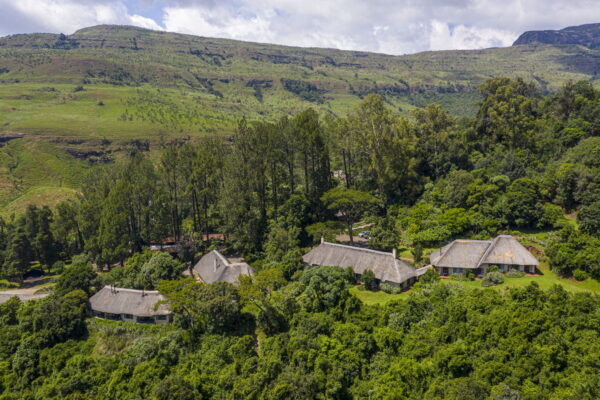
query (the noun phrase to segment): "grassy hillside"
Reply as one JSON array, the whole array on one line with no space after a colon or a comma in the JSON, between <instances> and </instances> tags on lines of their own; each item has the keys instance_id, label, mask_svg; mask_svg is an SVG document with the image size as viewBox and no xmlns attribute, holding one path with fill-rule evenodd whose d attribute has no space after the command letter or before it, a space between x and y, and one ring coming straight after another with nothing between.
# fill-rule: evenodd
<instances>
[{"instance_id":1,"label":"grassy hillside","mask_svg":"<svg viewBox=\"0 0 600 400\"><path fill-rule=\"evenodd\" d=\"M11 141L0 149L0 214L8 217L13 213L18 214L24 210L28 204L45 205L54 205L67 198L74 196L89 166L87 162L76 159L50 142L28 138L22 138Z\"/></svg>"},{"instance_id":2,"label":"grassy hillside","mask_svg":"<svg viewBox=\"0 0 600 400\"><path fill-rule=\"evenodd\" d=\"M310 106L335 114L344 114L365 95L372 92L381 93L395 108L404 109L433 102L441 103L458 115L471 115L478 97L475 91L479 83L490 77L502 75L520 76L538 82L543 89L551 90L569 79L594 79L599 65L599 52L576 46L529 45L487 50L428 52L405 56L392 56L363 52L287 47L159 32L130 27L100 26L84 29L62 39L57 35L17 35L0 39L1 82L0 105L3 132L17 130L46 135L104 135L111 138L152 133L161 130L175 134L198 134L229 131L235 119L243 115L250 117L292 113ZM119 122L120 115L138 111L136 128ZM178 115L173 121L152 120L145 113L167 113ZM37 115L42 109L45 116L52 113L53 118L47 122ZM79 84L88 90L82 92L70 92ZM101 100L107 105L104 109L95 106ZM65 121L74 123L64 133Z\"/></svg>"},{"instance_id":3,"label":"grassy hillside","mask_svg":"<svg viewBox=\"0 0 600 400\"><path fill-rule=\"evenodd\" d=\"M25 192L37 188L50 194L55 188L78 187L76 176L92 162L107 161L120 151L142 140L152 149L160 142L178 137L195 137L207 135L231 135L239 117L272 119L313 107L323 114L344 115L368 93L378 92L395 111L403 113L430 103L439 103L456 115L473 116L479 96L475 90L484 79L500 75L519 76L536 82L545 90L553 90L568 80L595 79L600 66L600 51L573 45L558 46L533 44L488 50L428 52L404 56L393 56L363 52L289 47L151 31L134 27L98 26L81 30L68 37L49 34L15 35L0 39L0 135L25 135L18 143L0 150L0 210L9 203L26 199ZM15 172L8 166L15 154L22 164ZM59 189L52 198L60 198L66 193ZM52 168L47 168L48 160L53 160Z\"/></svg>"}]
</instances>

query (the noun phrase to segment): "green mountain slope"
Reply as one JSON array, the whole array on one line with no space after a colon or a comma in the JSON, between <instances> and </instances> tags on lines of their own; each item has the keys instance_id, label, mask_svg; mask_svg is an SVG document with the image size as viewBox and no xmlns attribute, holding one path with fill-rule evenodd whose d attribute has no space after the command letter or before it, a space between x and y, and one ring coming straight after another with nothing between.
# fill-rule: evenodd
<instances>
[{"instance_id":1,"label":"green mountain slope","mask_svg":"<svg viewBox=\"0 0 600 400\"><path fill-rule=\"evenodd\" d=\"M501 75L519 76L538 82L543 89L551 90L569 79L594 79L600 66L600 52L575 45L556 46L536 44L484 50L428 52L405 56L392 56L363 52L289 47L191 36L118 26L98 26L81 30L68 37L50 34L16 35L0 39L0 80L2 84L0 107L3 131L19 131L44 135L121 138L162 132L191 134L216 133L230 130L235 119L243 115L250 117L293 113L310 105L335 114L343 114L368 93L375 92L384 95L389 103L402 109L438 101L458 115L471 115L477 100L476 87L486 78ZM88 92L71 92L76 85L83 85ZM135 127L128 126L132 116L139 124ZM95 106L101 101L108 106L104 108ZM42 109L44 117L37 116Z\"/></svg>"},{"instance_id":2,"label":"green mountain slope","mask_svg":"<svg viewBox=\"0 0 600 400\"><path fill-rule=\"evenodd\" d=\"M97 26L80 30L72 35L37 34L17 35L0 38L0 135L24 135L19 144L23 157L31 156L24 146L46 146L41 159L56 157L57 152L70 160L64 164L68 175L81 169L80 159L95 162L108 160L130 146L153 148L158 143L176 138L231 134L239 118L275 118L313 107L323 114L344 115L367 94L374 92L381 94L393 109L402 112L431 103L440 103L455 115L472 116L479 98L476 89L485 79L501 75L518 76L536 82L545 91L554 90L568 80L596 79L600 64L600 51L573 44L559 45L533 43L503 48L469 51L441 51L402 56L394 56L364 52L290 47L160 32L125 26ZM0 207L20 199L24 189L15 187L3 159L0 170ZM23 179L30 182L27 189L67 186L77 188L75 181L50 174L43 182L37 182L37 173L23 174Z\"/></svg>"}]
</instances>

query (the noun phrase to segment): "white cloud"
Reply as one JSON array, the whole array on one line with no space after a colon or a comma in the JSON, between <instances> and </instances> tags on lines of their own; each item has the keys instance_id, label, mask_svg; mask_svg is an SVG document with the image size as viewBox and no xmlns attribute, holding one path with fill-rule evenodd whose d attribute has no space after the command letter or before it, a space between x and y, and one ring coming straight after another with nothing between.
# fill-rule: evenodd
<instances>
[{"instance_id":1,"label":"white cloud","mask_svg":"<svg viewBox=\"0 0 600 400\"><path fill-rule=\"evenodd\" d=\"M176 8L168 7L164 9L164 18L163 20L166 30L171 31L214 37L234 38L262 42L271 42L275 39L270 28L269 16L255 15L244 15L228 12L229 10L217 8L189 7L180 7Z\"/></svg>"},{"instance_id":2,"label":"white cloud","mask_svg":"<svg viewBox=\"0 0 600 400\"><path fill-rule=\"evenodd\" d=\"M596 0L321 0L64 0L0 0L0 35L21 32L44 31L69 33L82 27L102 23L129 24L150 28L207 36L302 46L329 47L399 54L428 50L480 48L509 45L522 31L536 29L556 29L571 25L600 22L600 8ZM153 20L143 10L151 10Z\"/></svg>"},{"instance_id":3,"label":"white cloud","mask_svg":"<svg viewBox=\"0 0 600 400\"><path fill-rule=\"evenodd\" d=\"M162 29L153 19L137 15L130 15L126 5L121 1L103 1L85 0L81 1L71 0L0 0L0 34L16 33L13 26L17 25L21 28L21 32L57 32L71 33L84 27L101 24L114 24L133 25L153 29Z\"/></svg>"},{"instance_id":4,"label":"white cloud","mask_svg":"<svg viewBox=\"0 0 600 400\"><path fill-rule=\"evenodd\" d=\"M155 21L153 19L134 14L129 17L131 21L131 25L132 25L148 29L157 30L163 30L163 28Z\"/></svg>"},{"instance_id":5,"label":"white cloud","mask_svg":"<svg viewBox=\"0 0 600 400\"><path fill-rule=\"evenodd\" d=\"M452 28L449 24L436 20L431 21L430 48L438 50L461 49L475 49L510 46L518 36L510 31L487 28L468 27L464 25L459 25Z\"/></svg>"}]
</instances>

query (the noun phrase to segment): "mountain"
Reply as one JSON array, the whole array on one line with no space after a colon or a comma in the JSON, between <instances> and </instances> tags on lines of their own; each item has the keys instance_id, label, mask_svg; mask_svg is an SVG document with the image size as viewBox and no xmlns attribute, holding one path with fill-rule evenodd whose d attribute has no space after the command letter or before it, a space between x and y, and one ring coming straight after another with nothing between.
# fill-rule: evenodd
<instances>
[{"instance_id":1,"label":"mountain","mask_svg":"<svg viewBox=\"0 0 600 400\"><path fill-rule=\"evenodd\" d=\"M478 85L486 79L499 75L518 76L534 81L544 90L554 90L567 80L594 79L600 67L599 50L578 47L531 44L483 50L427 52L403 56L393 56L366 52L280 46L162 32L126 26L97 26L80 30L69 36L48 34L14 35L0 39L0 117L6 121L0 130L49 136L105 137L111 139L145 136L155 137L160 132L191 134L230 132L238 117L256 118L294 113L309 106L337 115L345 114L366 94L374 92L383 95L391 106L404 111L433 102L440 103L457 115L470 116L474 112ZM168 121L160 116L168 113L182 116ZM132 127L130 121L139 121L142 126ZM42 103L45 113L36 113ZM93 107L101 101L107 107ZM74 91L76 86L81 86L86 90Z\"/></svg>"},{"instance_id":2,"label":"mountain","mask_svg":"<svg viewBox=\"0 0 600 400\"><path fill-rule=\"evenodd\" d=\"M33 199L47 202L55 192L57 198L66 197L68 188L76 188L88 164L113 160L130 148L152 149L165 141L209 135L229 136L240 119L278 118L312 107L324 114L345 115L368 93L380 93L393 110L403 113L430 103L439 103L457 116L473 116L479 96L477 88L486 79L498 76L520 77L535 82L544 92L553 91L569 80L596 79L600 66L600 49L571 44L518 43L513 47L478 50L434 51L402 56L318 48L303 48L220 39L154 31L134 27L105 25L82 29L69 36L52 34L21 34L0 38L0 209L18 210Z\"/></svg>"},{"instance_id":3,"label":"mountain","mask_svg":"<svg viewBox=\"0 0 600 400\"><path fill-rule=\"evenodd\" d=\"M514 43L514 45L520 45L540 43L555 45L578 45L593 49L600 49L600 23L596 23L570 27L559 30L529 31L522 34Z\"/></svg>"}]
</instances>

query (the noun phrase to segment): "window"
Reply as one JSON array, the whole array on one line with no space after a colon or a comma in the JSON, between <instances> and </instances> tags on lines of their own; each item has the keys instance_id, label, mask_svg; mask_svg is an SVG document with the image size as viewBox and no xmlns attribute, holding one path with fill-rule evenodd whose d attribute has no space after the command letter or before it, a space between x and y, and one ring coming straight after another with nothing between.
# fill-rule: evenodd
<instances>
[{"instance_id":1,"label":"window","mask_svg":"<svg viewBox=\"0 0 600 400\"><path fill-rule=\"evenodd\" d=\"M132 319L134 318L133 315L129 314L123 314L123 318L126 319Z\"/></svg>"},{"instance_id":2,"label":"window","mask_svg":"<svg viewBox=\"0 0 600 400\"><path fill-rule=\"evenodd\" d=\"M167 316L163 315L158 315L160 316L156 316L156 320L160 321L164 321L167 320Z\"/></svg>"}]
</instances>

